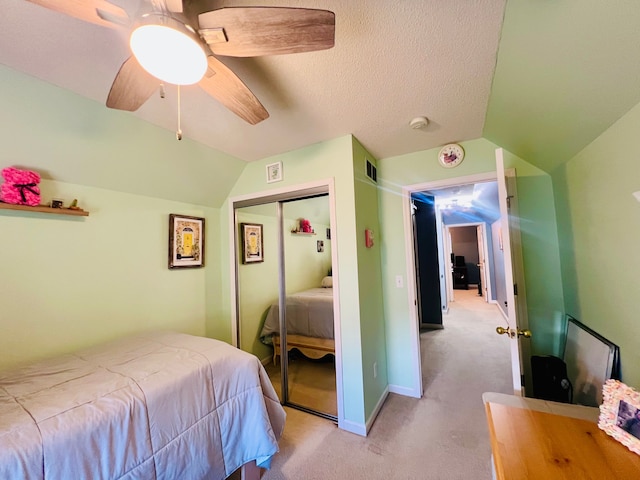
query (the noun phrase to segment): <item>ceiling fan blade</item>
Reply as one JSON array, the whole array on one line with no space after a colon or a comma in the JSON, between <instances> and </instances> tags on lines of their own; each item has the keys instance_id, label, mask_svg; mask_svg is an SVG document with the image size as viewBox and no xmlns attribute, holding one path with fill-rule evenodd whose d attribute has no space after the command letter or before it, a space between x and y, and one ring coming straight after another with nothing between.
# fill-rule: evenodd
<instances>
[{"instance_id":1,"label":"ceiling fan blade","mask_svg":"<svg viewBox=\"0 0 640 480\"><path fill-rule=\"evenodd\" d=\"M146 102L158 87L160 81L151 75L142 68L134 56L130 56L122 65L115 78L110 90L106 103L109 108L130 111L135 111Z\"/></svg>"},{"instance_id":2,"label":"ceiling fan blade","mask_svg":"<svg viewBox=\"0 0 640 480\"><path fill-rule=\"evenodd\" d=\"M165 0L165 4L168 10L169 11L175 13L182 13L183 11L183 4L182 0Z\"/></svg>"},{"instance_id":3,"label":"ceiling fan blade","mask_svg":"<svg viewBox=\"0 0 640 480\"><path fill-rule=\"evenodd\" d=\"M199 15L199 32L214 54L238 57L245 57L305 52L333 48L335 41L335 15L332 11L298 8L268 7L231 7L206 12Z\"/></svg>"},{"instance_id":4,"label":"ceiling fan blade","mask_svg":"<svg viewBox=\"0 0 640 480\"><path fill-rule=\"evenodd\" d=\"M213 56L208 56L208 69L199 85L209 94L238 116L252 125L259 123L270 116L264 107L244 83L225 65Z\"/></svg>"},{"instance_id":5,"label":"ceiling fan blade","mask_svg":"<svg viewBox=\"0 0 640 480\"><path fill-rule=\"evenodd\" d=\"M128 22L128 14L121 8L111 3L107 0L27 0L27 1L78 19L91 23L111 28L118 28L119 24L115 24L103 17L107 17L111 19L122 19L117 23L124 24ZM104 15L100 17L98 10L102 11Z\"/></svg>"}]
</instances>

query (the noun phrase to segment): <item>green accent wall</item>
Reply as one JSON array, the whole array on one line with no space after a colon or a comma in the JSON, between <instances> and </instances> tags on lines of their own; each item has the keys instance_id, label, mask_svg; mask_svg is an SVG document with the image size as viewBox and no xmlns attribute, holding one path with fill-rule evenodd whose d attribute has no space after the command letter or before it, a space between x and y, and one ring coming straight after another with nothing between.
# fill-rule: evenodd
<instances>
[{"instance_id":1,"label":"green accent wall","mask_svg":"<svg viewBox=\"0 0 640 480\"><path fill-rule=\"evenodd\" d=\"M218 211L178 202L163 200L84 186L45 180L41 183L43 201L56 197L70 201L77 197L80 207L91 213L87 218L18 211L0 210L0 251L2 255L3 286L0 290L0 353L0 368L80 348L131 333L159 329L168 329L200 335L205 333L205 270L218 268L206 250L206 267L197 269L168 270L168 215L172 213L206 217L207 225L218 223ZM213 245L207 240L207 249Z\"/></svg>"},{"instance_id":2,"label":"green accent wall","mask_svg":"<svg viewBox=\"0 0 640 480\"><path fill-rule=\"evenodd\" d=\"M102 104L12 70L0 65L0 122L1 168L8 166L19 166L37 171L47 179L220 208L246 163L234 157L186 138L177 142L174 132L161 128L139 119L128 112L109 109Z\"/></svg>"},{"instance_id":3,"label":"green accent wall","mask_svg":"<svg viewBox=\"0 0 640 480\"><path fill-rule=\"evenodd\" d=\"M637 250L640 243L640 204L631 194L640 189L640 141L637 133L640 128L640 104L636 106L568 162L553 172L554 186L556 193L559 229L561 244L562 274L567 312L597 332L620 346L623 382L640 389L640 350L638 346L640 335L640 322L635 301L638 290L638 273L640 269L640 255Z\"/></svg>"},{"instance_id":4,"label":"green accent wall","mask_svg":"<svg viewBox=\"0 0 640 480\"><path fill-rule=\"evenodd\" d=\"M362 374L364 382L366 419L372 413L388 384L384 310L382 292L381 243L379 238L380 232L378 205L378 187L366 175L366 159L376 166L376 159L354 138L353 147L354 186L356 206L356 234L360 313L360 332L363 349ZM365 246L365 229L373 231L374 243L370 249Z\"/></svg>"}]
</instances>

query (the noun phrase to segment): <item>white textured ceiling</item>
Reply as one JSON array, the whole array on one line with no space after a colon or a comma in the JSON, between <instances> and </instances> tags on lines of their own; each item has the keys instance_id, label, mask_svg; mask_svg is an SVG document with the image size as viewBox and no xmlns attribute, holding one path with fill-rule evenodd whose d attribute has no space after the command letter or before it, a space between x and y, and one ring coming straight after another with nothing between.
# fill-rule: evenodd
<instances>
[{"instance_id":1,"label":"white textured ceiling","mask_svg":"<svg viewBox=\"0 0 640 480\"><path fill-rule=\"evenodd\" d=\"M347 1L236 0L205 3L208 8L251 5L320 8L336 12L336 46L327 51L256 58L221 58L245 82L270 113L270 119L252 127L228 111L196 86L182 87L182 129L185 136L247 161L260 159L347 134L354 134L375 157L383 158L435 147L450 142L468 140L482 136L486 109L488 104L505 6L505 0L353 0ZM0 20L0 62L12 68L103 103L121 63L128 57L127 32L99 27L48 10L23 0L2 0ZM166 99L154 96L134 115L167 129L170 136L175 129L177 114L175 87L168 87ZM424 115L431 120L425 130L413 130L407 125L413 117ZM139 0L118 0L113 3L132 4Z\"/></svg>"}]
</instances>

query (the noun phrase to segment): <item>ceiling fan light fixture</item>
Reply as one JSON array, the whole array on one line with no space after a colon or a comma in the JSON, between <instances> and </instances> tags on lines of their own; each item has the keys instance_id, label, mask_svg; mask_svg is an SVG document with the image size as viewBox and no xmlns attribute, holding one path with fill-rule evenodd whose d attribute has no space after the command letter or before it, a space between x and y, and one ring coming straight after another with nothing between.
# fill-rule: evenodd
<instances>
[{"instance_id":1,"label":"ceiling fan light fixture","mask_svg":"<svg viewBox=\"0 0 640 480\"><path fill-rule=\"evenodd\" d=\"M194 32L181 22L169 16L160 14L144 16L140 25L132 33L130 39L130 47L133 54L144 69L156 78L168 83L178 85L188 85L197 83L201 80L207 69L207 59L206 54Z\"/></svg>"}]
</instances>

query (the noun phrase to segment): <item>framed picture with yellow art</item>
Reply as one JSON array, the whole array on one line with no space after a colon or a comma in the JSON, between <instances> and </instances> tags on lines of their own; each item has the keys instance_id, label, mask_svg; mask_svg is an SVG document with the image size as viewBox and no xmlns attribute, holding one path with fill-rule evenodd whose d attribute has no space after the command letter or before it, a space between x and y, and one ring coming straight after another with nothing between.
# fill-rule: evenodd
<instances>
[{"instance_id":1,"label":"framed picture with yellow art","mask_svg":"<svg viewBox=\"0 0 640 480\"><path fill-rule=\"evenodd\" d=\"M241 231L242 259L243 264L257 263L264 261L263 248L263 224L240 223Z\"/></svg>"},{"instance_id":2,"label":"framed picture with yellow art","mask_svg":"<svg viewBox=\"0 0 640 480\"><path fill-rule=\"evenodd\" d=\"M168 263L169 269L184 268L196 268L204 266L205 243L205 218L175 214L169 214L169 248Z\"/></svg>"}]
</instances>

